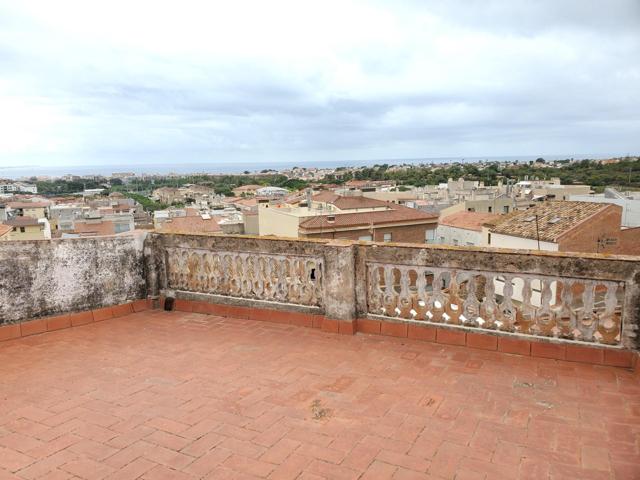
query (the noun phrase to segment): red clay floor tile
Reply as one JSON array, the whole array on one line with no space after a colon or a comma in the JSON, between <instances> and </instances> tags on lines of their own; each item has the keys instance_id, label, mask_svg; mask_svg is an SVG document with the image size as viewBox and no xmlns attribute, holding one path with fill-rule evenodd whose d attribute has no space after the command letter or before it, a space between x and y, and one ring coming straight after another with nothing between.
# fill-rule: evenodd
<instances>
[{"instance_id":1,"label":"red clay floor tile","mask_svg":"<svg viewBox=\"0 0 640 480\"><path fill-rule=\"evenodd\" d=\"M119 318L0 343L0 387L4 395L0 417L0 478L112 478L171 479L216 478L323 479L359 478L428 479L503 478L632 478L640 476L637 375L628 370L614 367L544 359L421 341L410 337L435 340L435 329L408 331L409 338L375 335L327 335L325 331L297 326L176 311L146 310ZM529 355L529 342L500 341L499 350ZM628 359L612 354L606 358L610 363L627 365ZM0 331L4 337L14 336L20 327ZM567 348L569 360L586 353ZM475 337L467 337L467 343L493 348L495 343L478 345ZM339 331L339 326L329 321L324 330ZM300 324L313 325L312 317Z\"/></svg>"}]
</instances>

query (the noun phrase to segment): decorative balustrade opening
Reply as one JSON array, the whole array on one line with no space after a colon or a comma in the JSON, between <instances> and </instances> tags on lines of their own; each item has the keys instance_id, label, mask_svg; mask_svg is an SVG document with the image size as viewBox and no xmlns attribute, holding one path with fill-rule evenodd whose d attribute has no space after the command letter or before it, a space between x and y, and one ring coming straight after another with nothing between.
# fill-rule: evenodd
<instances>
[{"instance_id":1,"label":"decorative balustrade opening","mask_svg":"<svg viewBox=\"0 0 640 480\"><path fill-rule=\"evenodd\" d=\"M613 345L621 345L622 321L622 309L624 297L624 282L527 274L504 273L473 270L403 265L367 262L367 308L369 314L432 323L523 334Z\"/></svg>"},{"instance_id":2,"label":"decorative balustrade opening","mask_svg":"<svg viewBox=\"0 0 640 480\"><path fill-rule=\"evenodd\" d=\"M188 292L212 294L301 305L322 307L323 275L323 262L322 257L284 254L274 254L209 250L203 249L170 247L166 249L167 282L169 288Z\"/></svg>"}]
</instances>

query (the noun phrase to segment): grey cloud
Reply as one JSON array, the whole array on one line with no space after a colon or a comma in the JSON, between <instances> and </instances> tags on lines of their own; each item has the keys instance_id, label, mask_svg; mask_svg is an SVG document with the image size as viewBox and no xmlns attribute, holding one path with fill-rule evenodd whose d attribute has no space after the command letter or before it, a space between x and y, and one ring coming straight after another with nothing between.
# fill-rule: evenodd
<instances>
[{"instance_id":1,"label":"grey cloud","mask_svg":"<svg viewBox=\"0 0 640 480\"><path fill-rule=\"evenodd\" d=\"M63 141L68 149L51 156L37 144L18 153L0 148L0 162L11 162L18 158L57 159L62 156L91 163L111 159L126 163L130 157L150 162L179 157L196 161L222 157L260 160L296 156L329 159L337 156L359 158L374 154L387 158L462 155L562 153L640 149L638 138L640 91L640 2L629 0L540 2L479 0L468 2L376 2L402 25L427 12L443 22L444 42L456 42L459 31L491 42L467 68L453 53L450 59L432 56L430 49L439 47L429 35L413 24L407 41L382 47L362 45L324 52L306 67L275 62L280 55L264 58L222 58L210 53L199 55L197 45L188 59L171 52L149 52L100 38L87 46L70 42L64 35L0 4L0 28L6 25L6 34L0 36L0 103L3 98L59 111L60 119L51 121L42 135ZM386 32L379 32L380 44L384 44ZM560 55L554 48L566 48Z\"/></svg>"}]
</instances>

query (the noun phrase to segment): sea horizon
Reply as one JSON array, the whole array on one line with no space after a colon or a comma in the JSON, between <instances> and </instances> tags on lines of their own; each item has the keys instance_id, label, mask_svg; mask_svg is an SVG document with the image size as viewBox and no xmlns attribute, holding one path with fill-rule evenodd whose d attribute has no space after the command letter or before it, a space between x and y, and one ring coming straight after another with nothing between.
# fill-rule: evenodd
<instances>
[{"instance_id":1,"label":"sea horizon","mask_svg":"<svg viewBox=\"0 0 640 480\"><path fill-rule=\"evenodd\" d=\"M273 170L280 171L296 167L313 168L368 167L381 164L398 165L407 164L411 165L428 164L464 163L521 161L526 162L541 158L549 161L568 159L594 159L624 156L619 154L563 154L561 155L527 155L459 157L436 157L348 160L298 161L211 162L162 163L120 164L70 165L59 166L51 165L30 165L0 166L0 178L6 178L15 180L38 176L61 177L67 175L85 176L90 175L110 176L114 173L134 173L138 175L161 175L176 174L180 175L197 174L240 174L246 171L253 173L258 173L263 170Z\"/></svg>"}]
</instances>

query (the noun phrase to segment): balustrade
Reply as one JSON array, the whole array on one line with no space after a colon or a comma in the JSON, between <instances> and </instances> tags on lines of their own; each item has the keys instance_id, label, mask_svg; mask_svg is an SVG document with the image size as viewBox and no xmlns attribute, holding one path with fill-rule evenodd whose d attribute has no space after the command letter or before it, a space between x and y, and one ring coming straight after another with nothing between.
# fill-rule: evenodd
<instances>
[{"instance_id":1,"label":"balustrade","mask_svg":"<svg viewBox=\"0 0 640 480\"><path fill-rule=\"evenodd\" d=\"M528 274L505 273L421 266L399 265L370 262L367 266L367 307L370 314L434 323L468 327L615 345L620 344L622 327L622 303L624 295L624 283L620 282Z\"/></svg>"}]
</instances>

